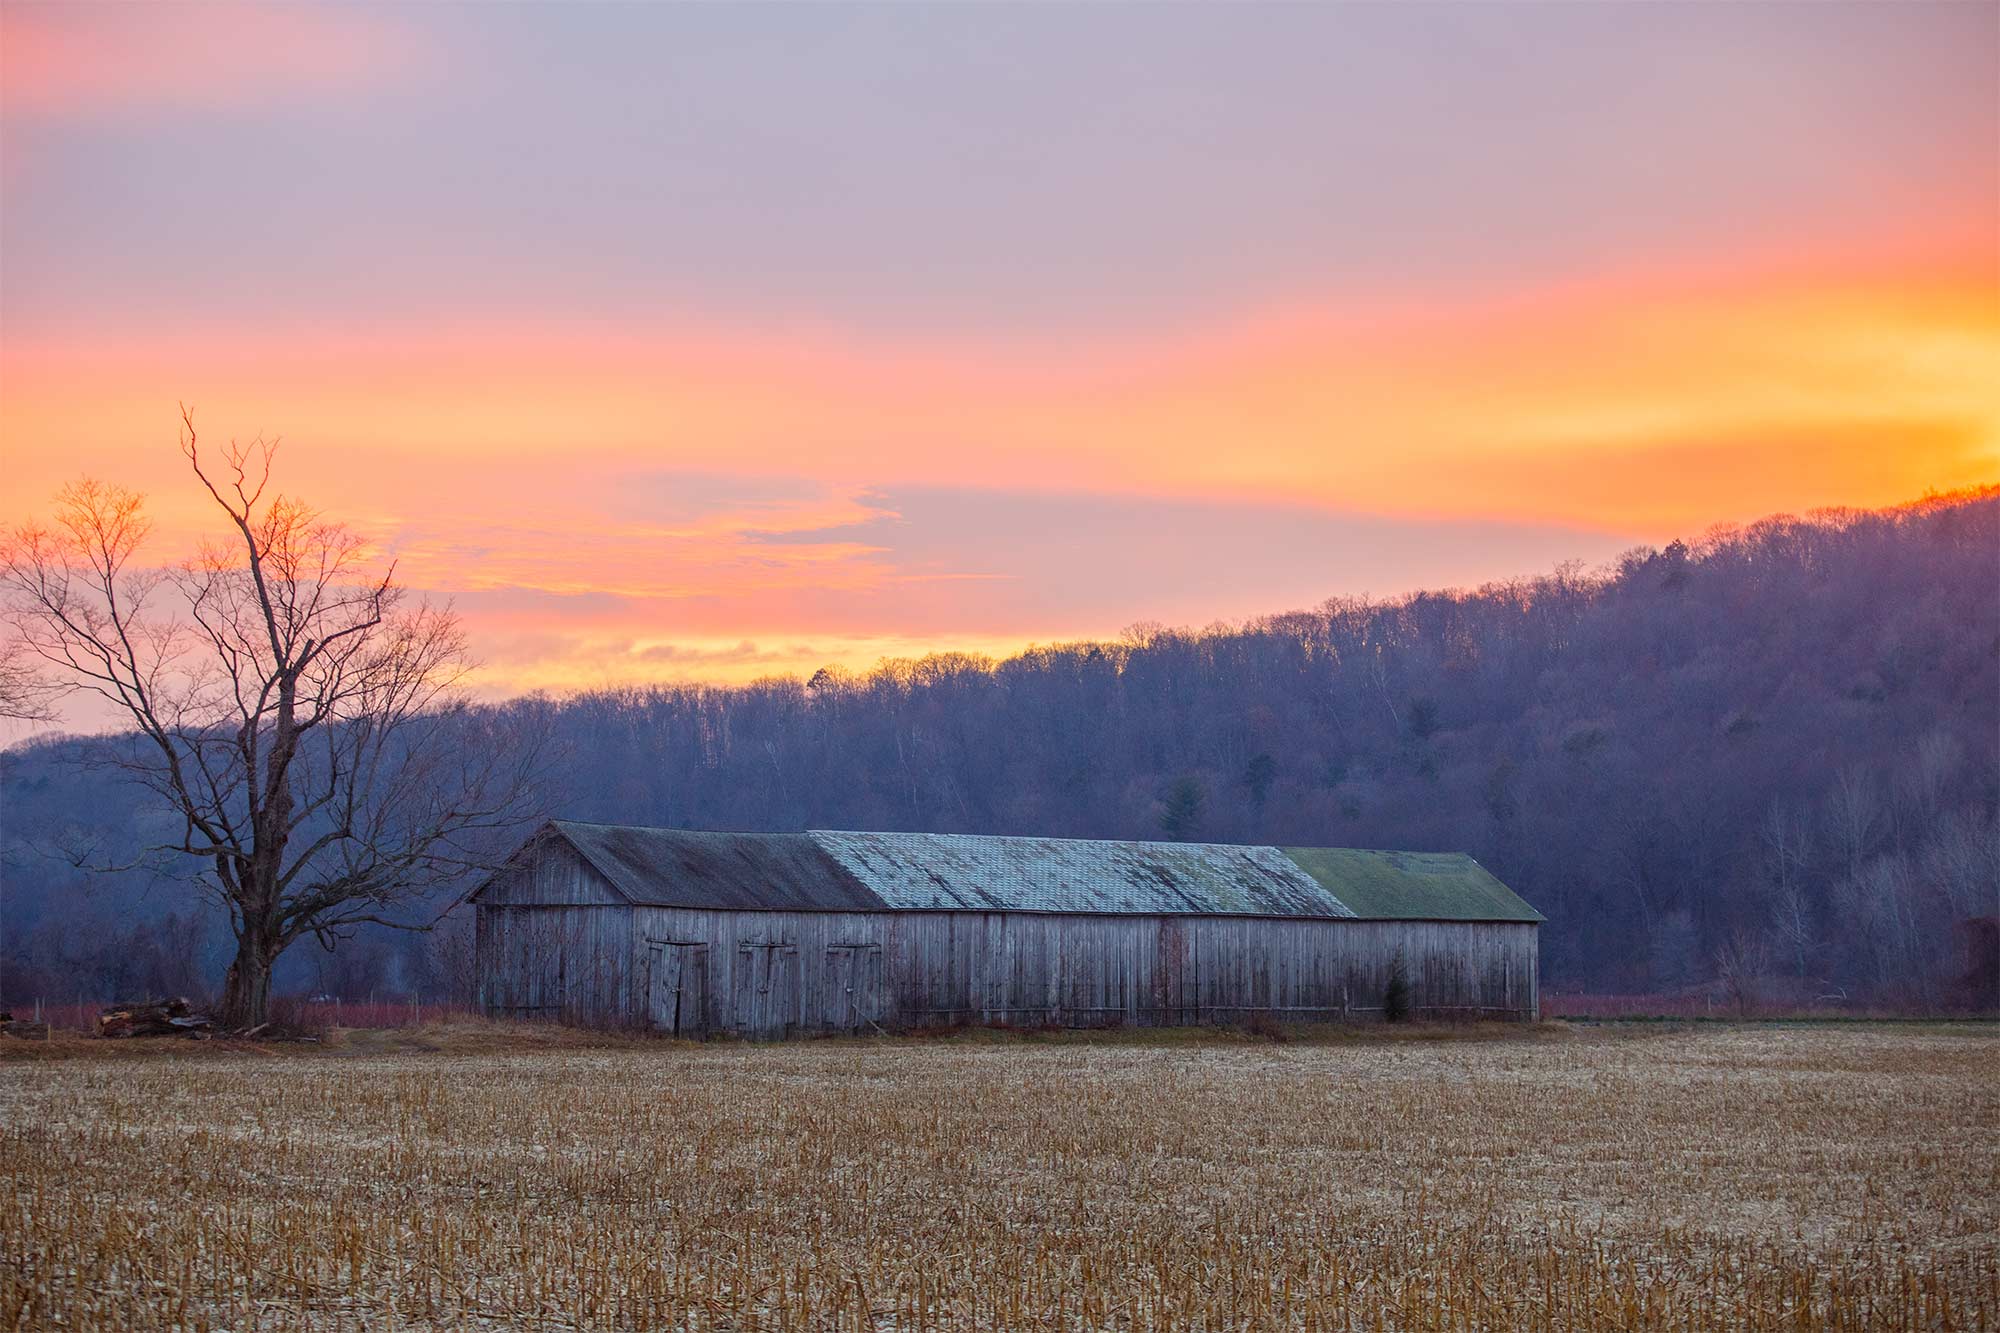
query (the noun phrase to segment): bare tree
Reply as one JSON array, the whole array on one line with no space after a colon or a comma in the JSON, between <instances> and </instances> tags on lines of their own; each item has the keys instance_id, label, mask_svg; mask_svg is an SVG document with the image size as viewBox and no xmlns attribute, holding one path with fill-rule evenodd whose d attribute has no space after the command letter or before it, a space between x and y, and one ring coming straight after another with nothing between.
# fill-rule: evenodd
<instances>
[{"instance_id":1,"label":"bare tree","mask_svg":"<svg viewBox=\"0 0 2000 1333\"><path fill-rule=\"evenodd\" d=\"M1882 814L1874 783L1867 770L1857 765L1850 765L1839 770L1825 800L1825 818L1846 872L1850 877L1859 875L1865 858L1875 846L1882 821Z\"/></svg>"},{"instance_id":2,"label":"bare tree","mask_svg":"<svg viewBox=\"0 0 2000 1333\"><path fill-rule=\"evenodd\" d=\"M50 680L40 669L41 663L28 644L16 638L0 639L0 719L30 722L53 722L58 715L56 704L64 690L61 684Z\"/></svg>"},{"instance_id":3,"label":"bare tree","mask_svg":"<svg viewBox=\"0 0 2000 1333\"><path fill-rule=\"evenodd\" d=\"M1962 760L1963 746L1957 736L1942 727L1926 733L1918 742L1915 756L1908 766L1904 780L1904 793L1913 821L1919 829L1926 827L1937 818L1950 783Z\"/></svg>"},{"instance_id":4,"label":"bare tree","mask_svg":"<svg viewBox=\"0 0 2000 1333\"><path fill-rule=\"evenodd\" d=\"M404 926L390 914L399 903L454 880L489 858L483 840L530 817L541 749L533 715L470 709L457 689L469 664L461 627L451 610L408 599L355 533L282 494L266 500L275 448L261 440L224 449L218 464L199 451L192 418L183 412L182 449L225 523L227 535L175 568L149 567L138 558L149 530L138 495L93 481L75 482L59 495L52 525L19 528L0 562L13 628L29 649L76 684L119 706L136 729L111 760L166 802L182 825L178 839L150 851L191 856L208 864L198 883L225 908L237 945L222 991L225 1022L250 1026L267 1017L273 963L289 945L309 934L328 945L364 921Z\"/></svg>"},{"instance_id":5,"label":"bare tree","mask_svg":"<svg viewBox=\"0 0 2000 1333\"><path fill-rule=\"evenodd\" d=\"M2000 918L2000 818L1986 812L1958 811L1939 818L1923 851L1924 874L1946 901L1954 920L1989 915Z\"/></svg>"},{"instance_id":6,"label":"bare tree","mask_svg":"<svg viewBox=\"0 0 2000 1333\"><path fill-rule=\"evenodd\" d=\"M1760 1000L1759 985L1769 962L1764 941L1754 932L1739 928L1731 933L1715 954L1716 971L1729 1002L1739 1017L1749 1017Z\"/></svg>"},{"instance_id":7,"label":"bare tree","mask_svg":"<svg viewBox=\"0 0 2000 1333\"><path fill-rule=\"evenodd\" d=\"M1813 852L1812 823L1806 812L1774 801L1760 830L1771 888L1770 909L1773 934L1785 953L1799 985L1804 986L1810 961L1821 945L1808 875Z\"/></svg>"},{"instance_id":8,"label":"bare tree","mask_svg":"<svg viewBox=\"0 0 2000 1333\"><path fill-rule=\"evenodd\" d=\"M452 1005L469 1006L476 1001L478 987L475 927L467 912L459 911L440 921L436 930L424 937L420 963L431 996Z\"/></svg>"}]
</instances>

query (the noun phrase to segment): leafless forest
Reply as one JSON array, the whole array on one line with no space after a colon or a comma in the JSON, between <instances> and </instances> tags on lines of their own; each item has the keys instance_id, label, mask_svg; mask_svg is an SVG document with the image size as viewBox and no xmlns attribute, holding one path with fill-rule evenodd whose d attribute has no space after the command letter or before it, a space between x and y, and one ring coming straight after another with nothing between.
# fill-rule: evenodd
<instances>
[{"instance_id":1,"label":"leafless forest","mask_svg":"<svg viewBox=\"0 0 2000 1333\"><path fill-rule=\"evenodd\" d=\"M873 828L1469 850L1545 913L1543 974L1550 989L1669 993L1700 984L1777 1005L1992 1008L2000 868L2000 495L1991 490L1880 512L1781 518L1630 556L1605 571L1571 569L1471 591L1354 601L1204 631L1135 627L1118 641L1045 647L1002 662L952 655L734 688L632 690L507 704L503 710L545 714L562 747L546 802L564 816L603 821L737 829ZM4 754L6 999L204 990L220 974L222 933L156 876L81 877L47 852L66 842L125 852L153 826L143 795L65 761L101 742L57 742ZM280 963L280 987L340 994L447 993L462 965L450 937L365 932L333 954L301 947Z\"/></svg>"}]
</instances>

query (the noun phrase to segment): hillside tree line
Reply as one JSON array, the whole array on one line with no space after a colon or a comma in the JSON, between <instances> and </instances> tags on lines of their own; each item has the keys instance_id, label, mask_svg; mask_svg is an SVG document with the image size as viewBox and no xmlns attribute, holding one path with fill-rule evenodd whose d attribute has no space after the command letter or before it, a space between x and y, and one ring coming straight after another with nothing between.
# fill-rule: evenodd
<instances>
[{"instance_id":1,"label":"hillside tree line","mask_svg":"<svg viewBox=\"0 0 2000 1333\"><path fill-rule=\"evenodd\" d=\"M1720 985L1780 1002L1995 1007L1992 955L2000 882L2000 487L1879 511L1786 516L1630 553L1612 566L1384 600L1336 598L1316 608L1200 630L1137 625L1116 641L1040 646L1003 661L954 653L732 687L685 685L522 700L488 709L497 734L530 726L552 737L549 812L585 820L747 830L845 828L1468 850L1544 913L1544 984L1556 989L1635 993ZM193 928L152 908L137 879L93 888L30 845L62 828L107 837L157 818L136 790L113 797L63 762L73 751L117 742L64 740L6 754L6 989L118 990L154 935ZM464 941L367 930L332 956L296 960L290 985L440 990L463 982ZM104 930L73 928L98 911Z\"/></svg>"}]
</instances>

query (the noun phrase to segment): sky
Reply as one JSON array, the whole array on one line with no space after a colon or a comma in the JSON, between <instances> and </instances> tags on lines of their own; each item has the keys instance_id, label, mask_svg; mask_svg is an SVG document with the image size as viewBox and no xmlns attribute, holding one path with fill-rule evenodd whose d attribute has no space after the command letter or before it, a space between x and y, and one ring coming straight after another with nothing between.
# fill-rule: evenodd
<instances>
[{"instance_id":1,"label":"sky","mask_svg":"<svg viewBox=\"0 0 2000 1333\"><path fill-rule=\"evenodd\" d=\"M2000 8L1988 3L494 6L47 6L8 2L0 31L0 525L34 520L65 481L86 474L145 491L163 561L214 527L175 444L181 402L209 440L281 436L280 485L359 529L407 582L464 614L488 695L676 680L732 681L950 649L997 654L1153 621L1186 625L1533 573L1788 510L1881 505L2000 478Z\"/></svg>"}]
</instances>

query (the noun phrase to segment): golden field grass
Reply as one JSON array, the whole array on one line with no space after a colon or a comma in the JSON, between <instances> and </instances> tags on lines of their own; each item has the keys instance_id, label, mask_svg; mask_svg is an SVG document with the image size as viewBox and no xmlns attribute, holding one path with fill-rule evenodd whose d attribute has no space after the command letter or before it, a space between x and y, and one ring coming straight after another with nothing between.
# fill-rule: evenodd
<instances>
[{"instance_id":1,"label":"golden field grass","mask_svg":"<svg viewBox=\"0 0 2000 1333\"><path fill-rule=\"evenodd\" d=\"M0 1328L205 1329L1571 1329L2000 1329L2000 1032L1991 1027L1481 1029L1479 1036L1336 1034L1285 1044L1175 1034L1102 1040L946 1040L695 1046L464 1026L347 1038L307 1051L57 1041L0 1062Z\"/></svg>"}]
</instances>

